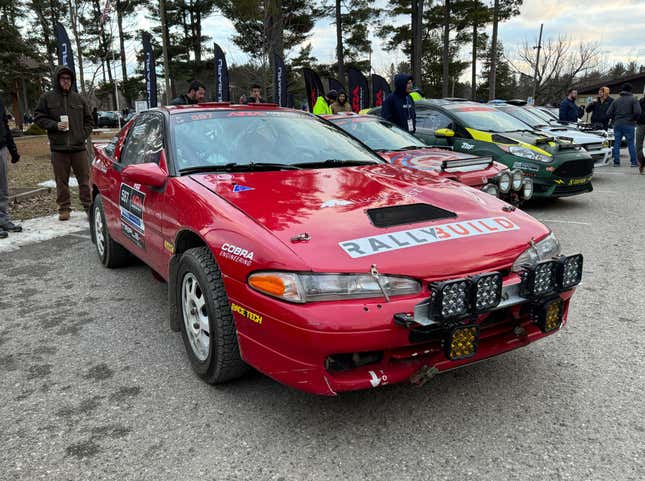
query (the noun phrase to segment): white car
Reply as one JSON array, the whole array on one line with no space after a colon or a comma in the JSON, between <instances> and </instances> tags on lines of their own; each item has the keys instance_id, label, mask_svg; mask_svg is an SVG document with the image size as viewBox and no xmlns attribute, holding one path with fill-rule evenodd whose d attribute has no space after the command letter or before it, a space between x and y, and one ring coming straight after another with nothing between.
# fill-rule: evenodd
<instances>
[{"instance_id":1,"label":"white car","mask_svg":"<svg viewBox=\"0 0 645 481\"><path fill-rule=\"evenodd\" d=\"M574 144L578 145L582 148L593 158L595 167L606 166L611 162L611 144L607 134L603 135L599 133L582 131L575 127L554 121L539 109L529 106L520 106L503 103L496 103L495 107L522 121L534 129L553 137L570 139Z\"/></svg>"}]
</instances>

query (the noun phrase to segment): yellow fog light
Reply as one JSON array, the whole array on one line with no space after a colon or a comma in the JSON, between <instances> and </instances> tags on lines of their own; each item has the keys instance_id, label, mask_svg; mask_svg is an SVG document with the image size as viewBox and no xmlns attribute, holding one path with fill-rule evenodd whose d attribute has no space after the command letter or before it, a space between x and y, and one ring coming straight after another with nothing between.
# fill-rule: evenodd
<instances>
[{"instance_id":1,"label":"yellow fog light","mask_svg":"<svg viewBox=\"0 0 645 481\"><path fill-rule=\"evenodd\" d=\"M446 356L451 360L457 360L467 358L474 356L477 350L479 339L479 326L475 325L468 326L461 326L454 328L451 332L446 345Z\"/></svg>"},{"instance_id":2,"label":"yellow fog light","mask_svg":"<svg viewBox=\"0 0 645 481\"><path fill-rule=\"evenodd\" d=\"M536 313L535 320L542 332L547 333L556 330L561 326L564 307L564 301L560 298L550 301L542 306Z\"/></svg>"}]
</instances>

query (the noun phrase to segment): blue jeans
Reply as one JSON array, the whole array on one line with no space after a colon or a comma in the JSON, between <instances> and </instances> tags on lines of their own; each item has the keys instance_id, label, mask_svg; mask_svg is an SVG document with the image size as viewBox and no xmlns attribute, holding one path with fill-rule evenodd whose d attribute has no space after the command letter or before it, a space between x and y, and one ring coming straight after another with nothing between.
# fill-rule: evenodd
<instances>
[{"instance_id":1,"label":"blue jeans","mask_svg":"<svg viewBox=\"0 0 645 481\"><path fill-rule=\"evenodd\" d=\"M620 165L620 149L623 136L625 137L629 151L630 157L631 165L637 165L637 158L635 144L635 126L631 125L619 125L614 127L614 134L615 138L614 142L613 151L614 165Z\"/></svg>"}]
</instances>

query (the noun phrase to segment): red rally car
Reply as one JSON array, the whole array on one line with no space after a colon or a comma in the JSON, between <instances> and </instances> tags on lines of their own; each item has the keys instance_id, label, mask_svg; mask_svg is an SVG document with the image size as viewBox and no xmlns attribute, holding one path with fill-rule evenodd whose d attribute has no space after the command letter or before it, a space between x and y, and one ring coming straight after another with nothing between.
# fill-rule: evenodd
<instances>
[{"instance_id":1,"label":"red rally car","mask_svg":"<svg viewBox=\"0 0 645 481\"><path fill-rule=\"evenodd\" d=\"M559 243L550 230L527 214L490 195L436 175L388 165L377 154L327 122L306 113L265 105L206 104L155 109L137 115L109 144L95 144L91 173L93 204L90 213L91 233L101 263L115 268L137 255L168 283L170 328L181 332L193 369L209 384L238 378L251 366L282 383L312 393L328 395L405 381L422 382L441 372L524 346L557 331L566 320L570 299L582 275L582 256L561 256Z\"/></svg>"},{"instance_id":2,"label":"red rally car","mask_svg":"<svg viewBox=\"0 0 645 481\"><path fill-rule=\"evenodd\" d=\"M374 115L360 115L353 113L342 113L323 117L356 138L381 155L384 159L393 164L415 169L435 172L442 177L460 182L498 197L514 205L519 205L531 198L533 194L533 182L531 178L525 177L522 171L518 169L510 170L503 164L493 161L492 157L479 157L454 151L450 148L432 147L390 122Z\"/></svg>"}]
</instances>

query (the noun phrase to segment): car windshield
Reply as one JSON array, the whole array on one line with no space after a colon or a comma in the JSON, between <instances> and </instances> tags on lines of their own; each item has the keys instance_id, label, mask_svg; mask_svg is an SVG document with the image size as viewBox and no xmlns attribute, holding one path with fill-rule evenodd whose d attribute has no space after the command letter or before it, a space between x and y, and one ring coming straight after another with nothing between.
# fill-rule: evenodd
<instances>
[{"instance_id":1,"label":"car windshield","mask_svg":"<svg viewBox=\"0 0 645 481\"><path fill-rule=\"evenodd\" d=\"M553 124L555 119L551 116L542 110L534 107L525 107L525 109L535 116L539 118L544 122L551 124Z\"/></svg>"},{"instance_id":2,"label":"car windshield","mask_svg":"<svg viewBox=\"0 0 645 481\"><path fill-rule=\"evenodd\" d=\"M532 112L524 108L520 107L505 105L496 107L500 110L511 115L516 118L529 125L535 128L544 127L548 126L548 121L546 121Z\"/></svg>"},{"instance_id":3,"label":"car windshield","mask_svg":"<svg viewBox=\"0 0 645 481\"><path fill-rule=\"evenodd\" d=\"M375 150L384 151L392 151L401 150L409 148L421 148L428 147L422 141L391 123L381 119L370 117L345 117L341 118L330 119L330 121Z\"/></svg>"},{"instance_id":4,"label":"car windshield","mask_svg":"<svg viewBox=\"0 0 645 481\"><path fill-rule=\"evenodd\" d=\"M382 163L381 159L345 133L308 114L286 111L242 111L228 110L204 111L172 114L173 151L177 170L211 170L258 165L287 166L326 164L337 166L347 163Z\"/></svg>"},{"instance_id":5,"label":"car windshield","mask_svg":"<svg viewBox=\"0 0 645 481\"><path fill-rule=\"evenodd\" d=\"M516 118L504 112L490 107L480 106L457 106L451 106L450 111L463 123L465 127L488 132L508 132L526 130L531 130L530 126Z\"/></svg>"}]
</instances>

